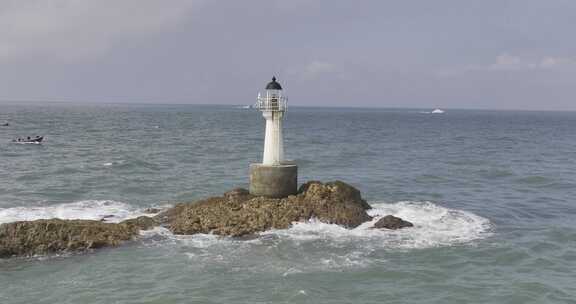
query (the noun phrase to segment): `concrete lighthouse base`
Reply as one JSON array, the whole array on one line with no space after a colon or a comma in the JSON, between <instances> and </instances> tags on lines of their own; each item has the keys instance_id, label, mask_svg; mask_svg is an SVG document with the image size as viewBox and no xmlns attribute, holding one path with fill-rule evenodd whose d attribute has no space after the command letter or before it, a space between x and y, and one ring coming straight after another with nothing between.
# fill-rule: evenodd
<instances>
[{"instance_id":1,"label":"concrete lighthouse base","mask_svg":"<svg viewBox=\"0 0 576 304\"><path fill-rule=\"evenodd\" d=\"M250 194L258 196L263 196L273 198L281 198L296 194L297 192L297 172L298 167L294 164L273 165L251 164L250 167Z\"/></svg>"}]
</instances>

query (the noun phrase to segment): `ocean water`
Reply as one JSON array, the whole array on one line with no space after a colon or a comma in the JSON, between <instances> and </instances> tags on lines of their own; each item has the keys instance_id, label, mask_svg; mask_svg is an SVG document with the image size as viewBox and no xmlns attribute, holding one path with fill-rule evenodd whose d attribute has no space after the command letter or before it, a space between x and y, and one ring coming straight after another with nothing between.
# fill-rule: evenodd
<instances>
[{"instance_id":1,"label":"ocean water","mask_svg":"<svg viewBox=\"0 0 576 304\"><path fill-rule=\"evenodd\" d=\"M576 303L576 113L448 110L445 114L431 114L412 109L293 108L289 111L285 125L285 144L287 156L299 164L300 180L343 180L359 188L374 209L369 212L377 219L390 213L412 221L416 227L398 231L372 231L370 222L351 230L318 222L295 223L291 229L264 232L255 239L243 240L208 235L176 236L161 228L143 233L139 239L117 248L98 250L91 253L0 260L0 304L31 303L563 303ZM11 126L0 128L0 223L43 218L74 218L120 220L141 215L146 207L164 207L221 193L237 186L247 187L249 163L260 161L263 144L264 122L259 112L228 106L154 105L0 105L0 122L9 121ZM28 145L9 143L14 137L46 135L44 145Z\"/></svg>"}]
</instances>

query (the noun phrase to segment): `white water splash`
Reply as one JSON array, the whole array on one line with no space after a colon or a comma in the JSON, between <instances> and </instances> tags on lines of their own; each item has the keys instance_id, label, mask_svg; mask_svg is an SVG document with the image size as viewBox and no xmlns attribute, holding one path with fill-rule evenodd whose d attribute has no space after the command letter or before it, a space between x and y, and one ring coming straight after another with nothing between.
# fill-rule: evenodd
<instances>
[{"instance_id":1,"label":"white water splash","mask_svg":"<svg viewBox=\"0 0 576 304\"><path fill-rule=\"evenodd\" d=\"M313 271L345 271L369 268L376 264L387 263L387 250L422 250L428 248L462 245L491 236L492 226L487 219L466 211L451 209L429 202L399 202L394 204L374 203L369 213L374 219L351 230L337 225L323 223L317 220L293 223L291 228L264 232L249 240L241 240L233 238L202 234L187 236L165 236L181 249L189 262L189 267L207 268L214 267L223 267L229 271L277 273L283 277L295 275L299 273ZM373 224L385 215L392 215L400 217L413 223L414 227L398 230L372 229Z\"/></svg>"},{"instance_id":2,"label":"white water splash","mask_svg":"<svg viewBox=\"0 0 576 304\"><path fill-rule=\"evenodd\" d=\"M357 247L358 243L365 248L372 250L395 248L426 248L461 244L491 236L492 225L487 219L466 211L451 209L440 206L430 202L400 202L392 204L378 203L372 204L373 208L367 212L375 219L351 230L337 225L323 223L317 220L312 220L305 222L295 222L290 229L274 230L261 233L259 238L248 241L240 241L236 239L211 235L200 234L192 236L173 236L167 229L159 228L142 233L149 236L156 234L183 242L188 246L205 249L214 246L220 246L224 242L237 244L241 243L261 245L263 239L273 237L288 241L305 242L327 241L336 246L348 246ZM105 220L107 222L119 222L126 219L147 215L144 210L125 203L109 200L86 200L72 203L41 207L17 207L0 209L0 223L19 221L56 218L67 219ZM389 230L371 229L375 222L387 215L393 215L411 222L416 226L395 231Z\"/></svg>"},{"instance_id":3,"label":"white water splash","mask_svg":"<svg viewBox=\"0 0 576 304\"><path fill-rule=\"evenodd\" d=\"M248 239L242 239L203 234L185 236L172 234L167 228L159 227L140 232L141 240L145 246L166 248L175 248L184 254L189 262L188 267L209 268L214 266L223 267L232 271L273 272L283 276L289 276L306 271L341 271L370 267L375 264L386 263L386 250L423 249L427 248L460 245L488 237L492 232L492 226L487 219L466 211L451 209L428 202L400 202L392 204L372 203L373 209L367 211L374 219L353 229L347 229L337 225L323 223L317 220L293 223L292 227L288 229L267 231ZM92 200L44 207L23 207L0 209L0 223L48 218L104 220L108 222L119 222L126 219L144 215L144 210L121 202ZM416 226L399 230L372 229L373 224L385 215L395 215L411 222Z\"/></svg>"},{"instance_id":4,"label":"white water splash","mask_svg":"<svg viewBox=\"0 0 576 304\"><path fill-rule=\"evenodd\" d=\"M283 276L289 276L295 273L311 271L342 271L370 267L374 264L386 263L386 250L419 250L429 248L462 245L488 237L492 234L492 226L487 219L466 211L445 208L430 202L400 202L392 204L374 203L369 213L374 219L351 230L337 225L323 223L317 220L293 223L291 228L260 233L258 237L247 241L233 238L202 234L187 236L166 236L185 247L187 258L195 265L223 265L231 269L241 269L247 271L277 272ZM375 222L387 215L398 216L413 223L414 227L399 230L371 229Z\"/></svg>"},{"instance_id":5,"label":"white water splash","mask_svg":"<svg viewBox=\"0 0 576 304\"><path fill-rule=\"evenodd\" d=\"M50 219L54 218L65 219L104 220L107 222L119 222L129 218L133 218L144 215L152 215L144 212L144 209L139 209L125 203L109 200L86 200L72 203L68 203L49 206L35 207L24 207L0 208L0 223L5 223L19 221L28 221L40 219Z\"/></svg>"},{"instance_id":6,"label":"white water splash","mask_svg":"<svg viewBox=\"0 0 576 304\"><path fill-rule=\"evenodd\" d=\"M368 213L375 218L353 229L347 229L337 225L323 223L316 220L294 223L290 229L269 231L262 234L271 234L301 242L328 240L335 243L369 242L371 248L425 248L460 244L484 238L490 235L492 226L488 220L469 212L442 207L430 202L399 202L394 204L376 203ZM387 215L393 215L413 223L414 227L394 231L390 230L372 229L371 227L381 218Z\"/></svg>"},{"instance_id":7,"label":"white water splash","mask_svg":"<svg viewBox=\"0 0 576 304\"><path fill-rule=\"evenodd\" d=\"M328 245L340 248L351 248L358 249L362 248L362 252L367 252L383 249L419 249L463 244L488 237L492 234L492 225L488 219L482 217L466 211L447 208L428 202L413 202L405 201L391 204L381 203L373 203L369 215L374 217L372 221L363 224L353 229L349 229L333 224L326 224L314 219L304 222L295 222L290 229L272 230L260 233L258 238L247 241L213 235L200 234L189 236L173 236L173 238L193 248L209 249L211 247L220 247L226 244L236 246L240 244L250 244L260 246L270 238L299 243L306 243L323 242ZM387 215L393 215L413 223L414 227L397 230L377 229L371 228L377 221ZM165 236L170 232L162 231Z\"/></svg>"}]
</instances>

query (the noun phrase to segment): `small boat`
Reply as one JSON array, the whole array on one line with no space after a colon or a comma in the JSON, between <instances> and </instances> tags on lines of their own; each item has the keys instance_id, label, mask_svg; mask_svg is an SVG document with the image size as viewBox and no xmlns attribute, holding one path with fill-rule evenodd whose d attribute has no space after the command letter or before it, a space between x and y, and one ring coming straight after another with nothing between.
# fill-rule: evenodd
<instances>
[{"instance_id":1,"label":"small boat","mask_svg":"<svg viewBox=\"0 0 576 304\"><path fill-rule=\"evenodd\" d=\"M445 113L445 111L438 108L435 109L429 113L436 114L441 114Z\"/></svg>"},{"instance_id":2,"label":"small boat","mask_svg":"<svg viewBox=\"0 0 576 304\"><path fill-rule=\"evenodd\" d=\"M44 138L43 135L42 137L38 137L28 140L12 140L12 143L21 144L41 144Z\"/></svg>"},{"instance_id":3,"label":"small boat","mask_svg":"<svg viewBox=\"0 0 576 304\"><path fill-rule=\"evenodd\" d=\"M9 126L11 125L7 122L1 125L5 127Z\"/></svg>"},{"instance_id":4,"label":"small boat","mask_svg":"<svg viewBox=\"0 0 576 304\"><path fill-rule=\"evenodd\" d=\"M41 142L33 141L23 141L17 142L19 141L14 141L11 143L18 144L32 144L39 145L43 144Z\"/></svg>"}]
</instances>

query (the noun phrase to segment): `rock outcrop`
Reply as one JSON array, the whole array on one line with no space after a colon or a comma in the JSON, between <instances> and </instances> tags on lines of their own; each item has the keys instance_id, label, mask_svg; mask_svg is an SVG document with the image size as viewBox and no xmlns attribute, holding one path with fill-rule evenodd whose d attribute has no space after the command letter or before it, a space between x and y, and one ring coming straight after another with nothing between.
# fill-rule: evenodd
<instances>
[{"instance_id":1,"label":"rock outcrop","mask_svg":"<svg viewBox=\"0 0 576 304\"><path fill-rule=\"evenodd\" d=\"M7 223L0 225L0 258L16 256L29 256L67 252L76 252L105 247L117 246L123 242L131 239L138 234L140 229L145 230L158 225L154 219L145 216L118 223L106 223L101 221L87 220L70 220L52 219Z\"/></svg>"},{"instance_id":2,"label":"rock outcrop","mask_svg":"<svg viewBox=\"0 0 576 304\"><path fill-rule=\"evenodd\" d=\"M324 184L320 182L312 181L301 186L298 194L280 199L251 196L245 189L236 189L226 193L221 197L213 197L194 203L180 204L160 214L155 218L175 234L213 233L218 235L239 236L265 231L271 229L282 229L289 228L293 222L315 218L326 223L337 224L349 228L353 228L372 219L365 211L371 207L362 199L359 191L346 183L338 181Z\"/></svg>"},{"instance_id":3,"label":"rock outcrop","mask_svg":"<svg viewBox=\"0 0 576 304\"><path fill-rule=\"evenodd\" d=\"M372 228L385 229L389 229L394 230L409 227L413 227L414 225L410 222L404 220L398 217L393 216L391 215L387 215L376 222Z\"/></svg>"},{"instance_id":4,"label":"rock outcrop","mask_svg":"<svg viewBox=\"0 0 576 304\"><path fill-rule=\"evenodd\" d=\"M137 236L140 230L146 230L162 224L175 234L186 234L209 233L236 237L248 235L272 229L285 229L290 227L293 222L315 219L327 223L340 225L349 228L353 228L372 219L365 211L371 208L361 196L360 192L352 186L340 181L325 183L313 181L301 186L297 194L281 199L252 196L247 190L239 188L226 192L223 196L210 198L193 203L179 204L153 217L143 216L118 223L107 223L103 221L85 220L67 220L55 219L15 222L0 225L0 258L16 256L28 256L67 252L76 252L105 247L116 246ZM374 228L398 229L412 226L412 224L396 217L386 216L377 222Z\"/></svg>"},{"instance_id":5,"label":"rock outcrop","mask_svg":"<svg viewBox=\"0 0 576 304\"><path fill-rule=\"evenodd\" d=\"M139 217L122 221L120 225L126 226L131 229L136 233L138 233L140 229L141 230L148 230L157 226L159 226L159 224L157 220L151 217L145 216L141 216Z\"/></svg>"}]
</instances>

